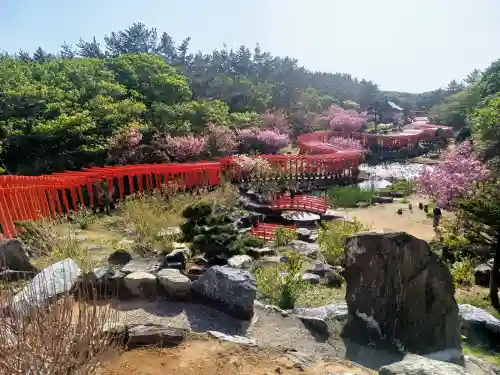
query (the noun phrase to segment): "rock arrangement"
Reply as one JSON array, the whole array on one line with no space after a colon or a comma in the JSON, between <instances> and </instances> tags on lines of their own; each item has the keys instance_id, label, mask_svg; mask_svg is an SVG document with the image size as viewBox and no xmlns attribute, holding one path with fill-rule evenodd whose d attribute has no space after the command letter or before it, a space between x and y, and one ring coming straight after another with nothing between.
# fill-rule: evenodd
<instances>
[{"instance_id":1,"label":"rock arrangement","mask_svg":"<svg viewBox=\"0 0 500 375\"><path fill-rule=\"evenodd\" d=\"M311 264L302 277L310 283L324 283L340 287L344 279L347 285L346 301L315 308L297 308L285 311L275 308L283 317L293 314L309 328L325 338L342 333L346 337L367 344L418 354L406 356L403 360L381 368L380 374L392 375L415 374L500 374L497 369L475 358L463 357L461 351L460 331L472 342L498 349L500 342L500 321L482 309L469 305L457 305L454 298L454 287L448 270L429 249L427 243L405 233L360 233L348 239L345 249L346 260L345 269L313 261L319 255L318 244L296 239L285 247L312 259ZM285 260L271 242L262 247L249 249L248 255L237 255L227 260L224 265L212 264L201 256L191 256L189 245L175 242L173 251L150 258L137 258L127 251L119 250L108 256L109 267L97 268L85 275L71 258L60 261L39 272L30 264L25 247L20 240L0 241L0 254L5 254L2 266L9 271L37 275L11 300L10 307L21 313L25 307L53 299L68 292L84 298L87 287L97 292L102 299L110 296L122 299L143 299L163 297L209 305L238 319L249 321L253 316L257 290L254 279L248 268L256 264L263 266L278 263ZM128 348L150 345L176 345L184 340L188 333L185 329L149 324L142 324L125 327L111 327L118 337L124 338ZM247 345L256 345L251 339L214 332L211 336Z\"/></svg>"},{"instance_id":2,"label":"rock arrangement","mask_svg":"<svg viewBox=\"0 0 500 375\"><path fill-rule=\"evenodd\" d=\"M430 250L426 242L405 233L360 233L346 241L345 251L346 265L344 276L347 284L346 298L348 307L348 320L346 331L360 340L382 343L397 350L402 350L420 354L425 354L453 348L461 351L460 324L458 314L458 309L454 296L454 286L449 270Z\"/></svg>"}]
</instances>

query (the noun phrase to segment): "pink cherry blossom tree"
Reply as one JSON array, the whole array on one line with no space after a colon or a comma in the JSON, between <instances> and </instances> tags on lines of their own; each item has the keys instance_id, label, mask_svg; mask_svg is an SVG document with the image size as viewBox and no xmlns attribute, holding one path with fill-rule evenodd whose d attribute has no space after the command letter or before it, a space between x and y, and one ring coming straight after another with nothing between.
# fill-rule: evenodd
<instances>
[{"instance_id":1,"label":"pink cherry blossom tree","mask_svg":"<svg viewBox=\"0 0 500 375\"><path fill-rule=\"evenodd\" d=\"M207 126L205 134L206 134L207 149L211 156L225 156L233 154L237 151L240 142L237 138L235 132L226 126L218 125L214 123L209 123Z\"/></svg>"},{"instance_id":2,"label":"pink cherry blossom tree","mask_svg":"<svg viewBox=\"0 0 500 375\"><path fill-rule=\"evenodd\" d=\"M165 151L169 156L172 161L179 162L194 161L198 160L204 156L206 149L207 140L206 137L189 135L185 136L174 136L167 135L163 140L163 147Z\"/></svg>"},{"instance_id":3,"label":"pink cherry blossom tree","mask_svg":"<svg viewBox=\"0 0 500 375\"><path fill-rule=\"evenodd\" d=\"M260 130L257 128L249 128L245 129L242 129L237 132L238 139L240 140L241 146L240 150L244 153L254 150L264 153L275 153L280 149L286 147L290 142L289 136L286 134L282 134L272 130Z\"/></svg>"},{"instance_id":4,"label":"pink cherry blossom tree","mask_svg":"<svg viewBox=\"0 0 500 375\"><path fill-rule=\"evenodd\" d=\"M263 129L268 129L280 134L290 134L290 126L288 122L287 116L283 110L272 110L260 115L261 125L260 127Z\"/></svg>"},{"instance_id":5,"label":"pink cherry blossom tree","mask_svg":"<svg viewBox=\"0 0 500 375\"><path fill-rule=\"evenodd\" d=\"M349 149L362 151L365 150L361 142L358 140L351 138L337 137L333 137L329 140L329 144L330 144L341 149Z\"/></svg>"},{"instance_id":6,"label":"pink cherry blossom tree","mask_svg":"<svg viewBox=\"0 0 500 375\"><path fill-rule=\"evenodd\" d=\"M459 200L469 197L474 191L474 186L476 182L485 181L489 178L490 172L480 160L474 149L472 142L466 141L459 145L453 150L447 152L442 155L441 163L431 167L424 168L417 179L417 188L420 193L434 199L441 208L448 209L452 209L456 207Z\"/></svg>"},{"instance_id":7,"label":"pink cherry blossom tree","mask_svg":"<svg viewBox=\"0 0 500 375\"><path fill-rule=\"evenodd\" d=\"M342 131L348 133L359 130L367 121L367 117L366 113L359 113L353 110L346 110L341 107L336 105L331 105L327 113L327 117L329 118L329 123L331 130L338 131Z\"/></svg>"},{"instance_id":8,"label":"pink cherry blossom tree","mask_svg":"<svg viewBox=\"0 0 500 375\"><path fill-rule=\"evenodd\" d=\"M109 149L107 160L112 163L126 164L132 162L134 157L137 153L142 139L142 134L140 131L138 124L131 124L131 126L120 133L115 135L108 139Z\"/></svg>"}]
</instances>

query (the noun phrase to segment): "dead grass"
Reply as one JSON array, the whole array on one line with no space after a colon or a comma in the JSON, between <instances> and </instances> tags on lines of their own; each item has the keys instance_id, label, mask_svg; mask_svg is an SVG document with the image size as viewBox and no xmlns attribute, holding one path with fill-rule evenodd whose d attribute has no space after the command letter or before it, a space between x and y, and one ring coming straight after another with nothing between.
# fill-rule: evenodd
<instances>
[{"instance_id":1,"label":"dead grass","mask_svg":"<svg viewBox=\"0 0 500 375\"><path fill-rule=\"evenodd\" d=\"M300 368L280 350L242 346L226 342L221 342L214 339L192 339L177 347L166 349L144 349L124 352L103 364L97 375L162 375L166 374L187 375L266 375L271 374L294 375L323 375L329 373L340 373L345 372L359 375L376 374L376 372L358 367L346 361L332 362L317 362L304 371Z\"/></svg>"},{"instance_id":2,"label":"dead grass","mask_svg":"<svg viewBox=\"0 0 500 375\"><path fill-rule=\"evenodd\" d=\"M118 315L116 311L98 303L75 303L72 294L66 293L56 300L39 297L50 295L49 290L56 286L50 284L57 276L39 274L31 283L37 288L25 289L13 299L17 291L12 288L2 289L1 300L10 301L9 308L0 309L0 374L23 375L27 374L40 375L92 375L105 354L116 349L110 333L104 332L107 325L115 326L118 322ZM78 294L88 300L94 299L98 296L88 294L88 290L84 287Z\"/></svg>"}]
</instances>

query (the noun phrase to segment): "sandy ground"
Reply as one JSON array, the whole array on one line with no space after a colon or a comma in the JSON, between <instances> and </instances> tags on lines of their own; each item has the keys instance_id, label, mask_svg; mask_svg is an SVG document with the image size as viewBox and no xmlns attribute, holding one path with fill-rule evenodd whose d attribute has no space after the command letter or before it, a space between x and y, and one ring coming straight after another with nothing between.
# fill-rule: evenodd
<instances>
[{"instance_id":1,"label":"sandy ground","mask_svg":"<svg viewBox=\"0 0 500 375\"><path fill-rule=\"evenodd\" d=\"M293 375L325 375L333 373L346 373L361 375L376 374L376 372L355 366L348 361L316 362L303 371L284 351L276 349L262 349L237 345L212 339L201 339L197 340L190 340L178 347L166 349L144 349L125 352L116 355L104 363L96 375L162 375L166 374L187 375L268 375L272 374Z\"/></svg>"},{"instance_id":2,"label":"sandy ground","mask_svg":"<svg viewBox=\"0 0 500 375\"><path fill-rule=\"evenodd\" d=\"M395 202L391 204L379 204L365 208L360 208L340 210L335 211L344 212L349 219L355 217L368 227L372 231L382 232L395 231L404 231L414 236L422 239L428 241L433 239L435 235L432 225L432 219L427 217L425 212L418 209L419 202L426 203L426 201L417 197L412 197L408 203ZM451 214L443 212L443 218L452 218ZM396 214L399 208L403 209L403 215ZM413 210L409 211L409 203L411 202Z\"/></svg>"}]
</instances>

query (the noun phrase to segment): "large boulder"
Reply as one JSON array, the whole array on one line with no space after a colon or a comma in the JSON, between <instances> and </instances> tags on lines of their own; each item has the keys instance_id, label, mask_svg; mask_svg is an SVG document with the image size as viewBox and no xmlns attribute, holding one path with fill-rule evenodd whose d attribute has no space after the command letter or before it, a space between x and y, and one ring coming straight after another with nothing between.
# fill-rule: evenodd
<instances>
[{"instance_id":1,"label":"large boulder","mask_svg":"<svg viewBox=\"0 0 500 375\"><path fill-rule=\"evenodd\" d=\"M493 263L493 259L490 259L488 262L481 264L476 267L474 271L474 275L475 285L483 286L484 287L488 287L490 282L490 277L492 269Z\"/></svg>"},{"instance_id":2,"label":"large boulder","mask_svg":"<svg viewBox=\"0 0 500 375\"><path fill-rule=\"evenodd\" d=\"M23 242L18 239L0 240L0 269L7 269L15 271L32 272L37 272L36 268L31 264L29 259L27 250Z\"/></svg>"},{"instance_id":3,"label":"large boulder","mask_svg":"<svg viewBox=\"0 0 500 375\"><path fill-rule=\"evenodd\" d=\"M426 242L403 232L396 233L360 233L347 239L345 249L346 266L344 276L347 286L346 297L349 313L344 335L363 344L378 344L394 349L403 347L407 351L419 354L425 354L448 349L461 350L461 339L457 305L454 296L454 285L448 269L430 250Z\"/></svg>"},{"instance_id":4,"label":"large boulder","mask_svg":"<svg viewBox=\"0 0 500 375\"><path fill-rule=\"evenodd\" d=\"M234 317L241 319L250 320L253 316L253 308L257 290L254 278L249 271L234 268L227 266L213 266L192 283L192 290L201 297L203 301L208 303L220 310L225 312Z\"/></svg>"},{"instance_id":5,"label":"large boulder","mask_svg":"<svg viewBox=\"0 0 500 375\"><path fill-rule=\"evenodd\" d=\"M464 367L454 364L431 359L416 355L409 354L401 361L384 366L379 371L379 375L467 375L469 374Z\"/></svg>"},{"instance_id":6,"label":"large boulder","mask_svg":"<svg viewBox=\"0 0 500 375\"><path fill-rule=\"evenodd\" d=\"M467 338L468 342L473 345L486 345L500 350L500 320L496 318L486 311L474 306L467 304L461 304L459 307L459 315L461 323L462 331Z\"/></svg>"},{"instance_id":7,"label":"large boulder","mask_svg":"<svg viewBox=\"0 0 500 375\"><path fill-rule=\"evenodd\" d=\"M52 265L44 269L34 277L26 287L12 298L10 306L12 310L20 313L24 313L30 308L41 307L55 298L61 295L68 294L72 292L82 276L82 272L78 265L71 259L67 258Z\"/></svg>"}]
</instances>

